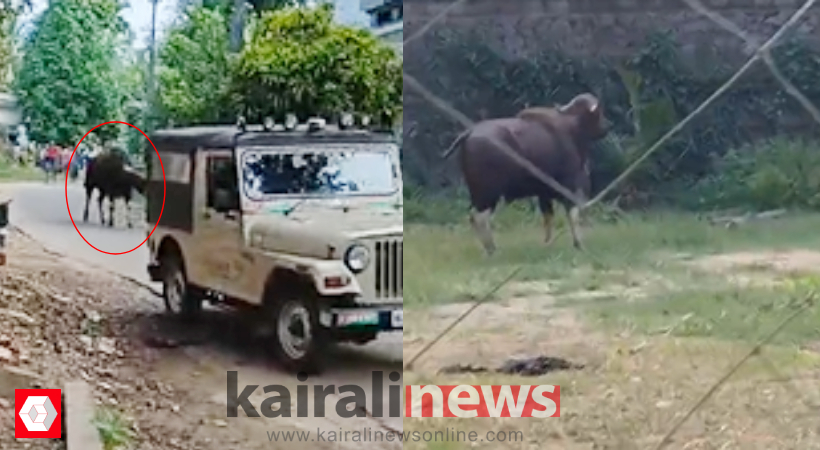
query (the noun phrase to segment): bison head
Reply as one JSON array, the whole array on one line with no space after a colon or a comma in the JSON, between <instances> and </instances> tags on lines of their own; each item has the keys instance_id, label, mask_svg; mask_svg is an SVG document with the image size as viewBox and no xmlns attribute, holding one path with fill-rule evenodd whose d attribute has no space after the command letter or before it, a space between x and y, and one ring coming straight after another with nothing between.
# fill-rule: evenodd
<instances>
[{"instance_id":1,"label":"bison head","mask_svg":"<svg viewBox=\"0 0 820 450\"><path fill-rule=\"evenodd\" d=\"M590 141L595 141L601 139L606 136L608 130L599 99L590 93L582 93L573 98L570 102L565 105L558 106L558 112L574 117L578 126L578 132L586 139Z\"/></svg>"}]
</instances>

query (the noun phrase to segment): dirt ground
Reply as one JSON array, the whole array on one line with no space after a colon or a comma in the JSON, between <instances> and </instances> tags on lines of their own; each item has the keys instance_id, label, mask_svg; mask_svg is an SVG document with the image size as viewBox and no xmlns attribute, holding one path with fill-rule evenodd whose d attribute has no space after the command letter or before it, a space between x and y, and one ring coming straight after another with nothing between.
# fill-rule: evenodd
<instances>
[{"instance_id":1,"label":"dirt ground","mask_svg":"<svg viewBox=\"0 0 820 450\"><path fill-rule=\"evenodd\" d=\"M607 449L656 448L667 433L682 419L687 418L663 448L686 449L820 449L820 427L816 418L820 402L820 355L816 346L788 347L767 346L722 385L719 380L752 349L754 343L691 337L678 337L665 333L650 335L622 329L617 335L600 327L579 311L556 302L548 283L525 283L508 288L507 300L483 304L404 375L406 384L556 384L561 386L561 419L405 419L405 432L454 429L478 431L479 442L461 442L439 448L580 449ZM751 270L784 273L820 272L820 253L796 252L725 254L686 262L704 270L734 274ZM531 377L481 373L444 374L440 369L456 364L495 368L511 357L540 355L564 358L584 368ZM404 346L406 361L472 304L450 304L408 312ZM522 441L498 443L481 439L486 431L521 431ZM407 442L405 449L437 448L423 442ZM719 388L700 407L695 405L717 384Z\"/></svg>"},{"instance_id":2,"label":"dirt ground","mask_svg":"<svg viewBox=\"0 0 820 450\"><path fill-rule=\"evenodd\" d=\"M118 412L124 424L114 429L132 435L131 443L123 448L146 450L175 449L348 448L380 448L357 443L311 442L270 443L266 436L267 431L287 432L301 429L296 421L261 419L226 420L225 365L217 364L223 359L240 360L239 365L248 365L270 377L264 369L270 362L242 324L225 312L205 316L197 329L190 329L161 315L161 300L149 291L120 278L46 252L36 243L16 233L12 237L9 265L0 269L0 365L36 378L38 387L59 388L69 380L85 380L90 383L100 409ZM6 377L0 377L0 449L37 448L61 448L52 441L19 442L13 438L13 387L20 387ZM367 425L378 429L378 423L372 420ZM305 423L305 428L316 428L313 423ZM240 371L240 391L244 385ZM337 423L330 430L342 428Z\"/></svg>"}]
</instances>

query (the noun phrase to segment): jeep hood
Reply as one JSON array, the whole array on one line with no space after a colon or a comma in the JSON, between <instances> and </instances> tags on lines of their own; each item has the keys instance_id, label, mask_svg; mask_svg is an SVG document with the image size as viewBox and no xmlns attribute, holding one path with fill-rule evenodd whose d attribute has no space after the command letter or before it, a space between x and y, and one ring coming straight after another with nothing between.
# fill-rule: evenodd
<instances>
[{"instance_id":1,"label":"jeep hood","mask_svg":"<svg viewBox=\"0 0 820 450\"><path fill-rule=\"evenodd\" d=\"M327 259L341 257L344 251L352 242L363 239L400 235L403 233L403 210L387 206L381 207L349 210L308 208L286 215L280 211L258 212L246 215L245 226L248 245L260 250Z\"/></svg>"}]
</instances>

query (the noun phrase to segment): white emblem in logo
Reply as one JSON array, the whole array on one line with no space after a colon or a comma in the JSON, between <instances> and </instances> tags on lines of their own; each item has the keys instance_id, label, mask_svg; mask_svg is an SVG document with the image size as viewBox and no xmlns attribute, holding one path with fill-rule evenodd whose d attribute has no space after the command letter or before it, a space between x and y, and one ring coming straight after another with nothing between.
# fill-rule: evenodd
<instances>
[{"instance_id":1,"label":"white emblem in logo","mask_svg":"<svg viewBox=\"0 0 820 450\"><path fill-rule=\"evenodd\" d=\"M49 430L58 413L47 396L29 396L20 410L19 414L27 430L31 432L44 432Z\"/></svg>"}]
</instances>

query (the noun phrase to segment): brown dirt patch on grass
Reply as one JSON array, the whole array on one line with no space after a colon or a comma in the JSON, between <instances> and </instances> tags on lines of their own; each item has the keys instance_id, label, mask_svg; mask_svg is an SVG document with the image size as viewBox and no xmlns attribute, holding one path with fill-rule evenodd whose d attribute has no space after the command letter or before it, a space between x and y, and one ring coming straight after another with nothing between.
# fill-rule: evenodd
<instances>
[{"instance_id":1,"label":"brown dirt patch on grass","mask_svg":"<svg viewBox=\"0 0 820 450\"><path fill-rule=\"evenodd\" d=\"M654 448L663 436L752 346L748 343L656 336L609 335L578 318L574 310L555 307L553 297L545 295L513 298L502 302L482 305L403 375L405 384L513 384L556 384L561 386L561 418L544 419L405 419L405 433L444 430L475 431L479 441L435 444L421 440L405 442L404 449L441 448L531 449L536 448L594 449ZM667 448L682 449L770 449L820 448L815 406L820 404L820 357L816 353L772 346L748 363L687 421ZM537 377L522 377L491 373L473 374L439 374L440 369L457 363L494 368L512 356L555 356L586 366L580 370L557 372ZM404 357L407 362L426 343L471 305L457 304L409 312L405 334ZM506 442L488 441L487 431L521 432Z\"/></svg>"}]
</instances>

